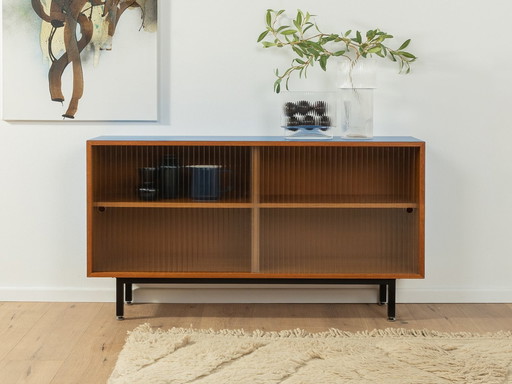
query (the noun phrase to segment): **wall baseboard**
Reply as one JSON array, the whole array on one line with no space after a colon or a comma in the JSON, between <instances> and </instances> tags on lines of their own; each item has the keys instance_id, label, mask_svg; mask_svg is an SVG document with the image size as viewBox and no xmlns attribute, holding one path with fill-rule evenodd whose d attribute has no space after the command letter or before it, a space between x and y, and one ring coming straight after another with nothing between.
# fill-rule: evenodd
<instances>
[{"instance_id":1,"label":"wall baseboard","mask_svg":"<svg viewBox=\"0 0 512 384\"><path fill-rule=\"evenodd\" d=\"M169 287L157 286L145 286L134 290L134 301L139 302L166 303L372 303L377 301L377 288L373 286L345 286L341 287L311 286L262 287L234 286L202 286L186 287L178 285ZM512 289L419 289L397 288L397 303L512 303ZM0 301L37 301L60 302L115 302L115 290L111 288L104 288L94 289L30 287L0 287Z\"/></svg>"}]
</instances>

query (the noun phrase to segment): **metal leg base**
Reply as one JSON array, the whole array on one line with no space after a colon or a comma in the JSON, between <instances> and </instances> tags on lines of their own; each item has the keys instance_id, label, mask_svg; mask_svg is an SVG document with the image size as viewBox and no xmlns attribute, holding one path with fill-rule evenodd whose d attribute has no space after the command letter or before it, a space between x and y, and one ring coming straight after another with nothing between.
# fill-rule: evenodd
<instances>
[{"instance_id":1,"label":"metal leg base","mask_svg":"<svg viewBox=\"0 0 512 384\"><path fill-rule=\"evenodd\" d=\"M124 320L124 307L125 301L127 305L131 305L133 300L133 291L132 282L130 279L120 278L116 278L116 316L117 320Z\"/></svg>"},{"instance_id":2,"label":"metal leg base","mask_svg":"<svg viewBox=\"0 0 512 384\"><path fill-rule=\"evenodd\" d=\"M396 294L396 279L316 279L239 279L231 278L227 279L215 278L210 279L182 278L116 278L116 316L118 320L124 320L124 303L131 305L133 300L132 284L150 284L161 283L165 284L176 283L192 283L196 284L200 283L219 284L243 284L259 282L265 284L345 284L357 284L361 285L374 284L379 285L379 292L378 305L382 306L387 303L387 317L388 321L396 321L396 310L395 306Z\"/></svg>"},{"instance_id":3,"label":"metal leg base","mask_svg":"<svg viewBox=\"0 0 512 384\"><path fill-rule=\"evenodd\" d=\"M396 319L396 280L392 279L394 280L389 280L387 288L388 298L388 304L387 302L388 308L387 307L388 316L388 321L395 321Z\"/></svg>"},{"instance_id":4,"label":"metal leg base","mask_svg":"<svg viewBox=\"0 0 512 384\"><path fill-rule=\"evenodd\" d=\"M384 305L387 301L387 291L388 285L386 284L379 284L379 300L378 305L380 306Z\"/></svg>"},{"instance_id":5,"label":"metal leg base","mask_svg":"<svg viewBox=\"0 0 512 384\"><path fill-rule=\"evenodd\" d=\"M128 303L132 303L133 299L133 294L132 283L130 282L125 282L125 301Z\"/></svg>"},{"instance_id":6,"label":"metal leg base","mask_svg":"<svg viewBox=\"0 0 512 384\"><path fill-rule=\"evenodd\" d=\"M124 283L123 279L117 278L116 279L116 316L118 320L120 320L124 318Z\"/></svg>"}]
</instances>

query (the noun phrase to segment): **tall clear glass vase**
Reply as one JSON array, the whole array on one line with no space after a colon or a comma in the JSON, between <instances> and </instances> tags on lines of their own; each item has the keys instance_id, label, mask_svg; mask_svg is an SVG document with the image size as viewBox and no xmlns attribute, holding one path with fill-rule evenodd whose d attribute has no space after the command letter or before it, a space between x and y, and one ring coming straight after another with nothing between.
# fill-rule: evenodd
<instances>
[{"instance_id":1,"label":"tall clear glass vase","mask_svg":"<svg viewBox=\"0 0 512 384\"><path fill-rule=\"evenodd\" d=\"M370 58L361 58L355 62L348 60L342 61L338 67L340 124L343 137L356 139L361 138L373 138L373 95L376 84L376 67L375 60Z\"/></svg>"},{"instance_id":2,"label":"tall clear glass vase","mask_svg":"<svg viewBox=\"0 0 512 384\"><path fill-rule=\"evenodd\" d=\"M348 138L369 138L373 137L373 93L374 89L370 88L349 88L340 90L341 108L341 126L342 136Z\"/></svg>"}]
</instances>

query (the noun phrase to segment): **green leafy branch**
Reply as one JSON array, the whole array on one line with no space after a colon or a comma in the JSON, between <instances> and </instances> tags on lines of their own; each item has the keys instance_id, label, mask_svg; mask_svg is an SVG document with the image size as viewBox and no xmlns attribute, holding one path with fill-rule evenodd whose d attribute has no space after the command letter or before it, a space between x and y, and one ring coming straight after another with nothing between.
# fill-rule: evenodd
<instances>
[{"instance_id":1,"label":"green leafy branch","mask_svg":"<svg viewBox=\"0 0 512 384\"><path fill-rule=\"evenodd\" d=\"M290 66L281 74L277 68L275 74L277 78L274 83L274 92L279 93L281 89L281 84L284 79L287 90L290 77L294 72L298 72L300 77L307 77L307 69L317 63L325 72L328 60L333 57L342 57L351 60L351 69L360 58L370 57L374 54L382 58L386 58L398 63L400 73L409 73L411 69L410 64L418 58L404 49L408 47L411 40L407 40L397 49L393 49L386 45L386 40L394 38L389 34L378 29L366 31L365 39L359 30L353 35L351 30L341 34L331 34L322 33L316 23L311 20L314 15L298 10L296 16L292 21L293 25L284 25L280 23L284 10L275 11L269 8L266 13L266 30L260 34L257 41L267 48L275 47L280 48L289 47L297 56L292 61Z\"/></svg>"}]
</instances>

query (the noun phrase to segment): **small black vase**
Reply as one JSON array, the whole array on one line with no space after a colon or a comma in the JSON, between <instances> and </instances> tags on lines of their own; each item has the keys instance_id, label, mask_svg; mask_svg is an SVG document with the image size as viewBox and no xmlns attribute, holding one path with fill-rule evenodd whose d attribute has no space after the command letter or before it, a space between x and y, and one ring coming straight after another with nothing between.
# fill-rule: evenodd
<instances>
[{"instance_id":1,"label":"small black vase","mask_svg":"<svg viewBox=\"0 0 512 384\"><path fill-rule=\"evenodd\" d=\"M157 182L157 169L153 167L144 167L139 169L139 179L140 181L138 189L138 195L140 200L147 201L155 201L158 195Z\"/></svg>"},{"instance_id":2,"label":"small black vase","mask_svg":"<svg viewBox=\"0 0 512 384\"><path fill-rule=\"evenodd\" d=\"M178 198L180 194L180 182L181 168L177 159L174 155L170 154L164 156L162 163L159 168L160 184L160 194L163 199L171 199Z\"/></svg>"}]
</instances>

